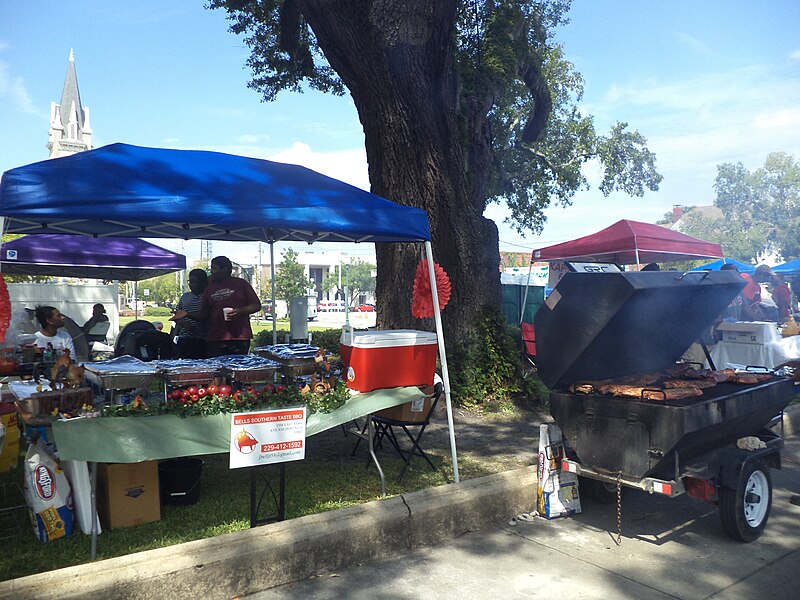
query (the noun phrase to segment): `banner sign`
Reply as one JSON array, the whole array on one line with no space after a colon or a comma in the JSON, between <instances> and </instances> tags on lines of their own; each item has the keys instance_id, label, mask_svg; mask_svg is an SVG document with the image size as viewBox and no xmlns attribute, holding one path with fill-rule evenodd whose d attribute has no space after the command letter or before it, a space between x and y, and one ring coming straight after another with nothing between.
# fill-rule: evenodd
<instances>
[{"instance_id":1,"label":"banner sign","mask_svg":"<svg viewBox=\"0 0 800 600\"><path fill-rule=\"evenodd\" d=\"M306 407L298 407L232 414L230 444L230 469L286 462L305 459L306 423Z\"/></svg>"}]
</instances>

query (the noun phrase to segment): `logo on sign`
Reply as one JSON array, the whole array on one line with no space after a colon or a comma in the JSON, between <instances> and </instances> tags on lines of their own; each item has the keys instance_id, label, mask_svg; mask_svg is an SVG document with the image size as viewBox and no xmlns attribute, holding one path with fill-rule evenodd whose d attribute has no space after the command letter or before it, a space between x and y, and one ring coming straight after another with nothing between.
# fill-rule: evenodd
<instances>
[{"instance_id":1,"label":"logo on sign","mask_svg":"<svg viewBox=\"0 0 800 600\"><path fill-rule=\"evenodd\" d=\"M235 445L238 451L243 454L251 454L257 446L258 442L252 434L243 428L242 431L237 434L235 438Z\"/></svg>"},{"instance_id":2,"label":"logo on sign","mask_svg":"<svg viewBox=\"0 0 800 600\"><path fill-rule=\"evenodd\" d=\"M16 260L18 259L18 255L16 250L7 250L6 253L6 259L9 260Z\"/></svg>"},{"instance_id":3,"label":"logo on sign","mask_svg":"<svg viewBox=\"0 0 800 600\"><path fill-rule=\"evenodd\" d=\"M49 500L53 498L55 494L55 483L53 475L48 467L42 464L38 464L34 471L34 478L36 490L37 493L42 500Z\"/></svg>"},{"instance_id":4,"label":"logo on sign","mask_svg":"<svg viewBox=\"0 0 800 600\"><path fill-rule=\"evenodd\" d=\"M349 368L348 366L347 377L347 382L351 382L355 381L356 376L354 370L352 366L350 366Z\"/></svg>"}]
</instances>

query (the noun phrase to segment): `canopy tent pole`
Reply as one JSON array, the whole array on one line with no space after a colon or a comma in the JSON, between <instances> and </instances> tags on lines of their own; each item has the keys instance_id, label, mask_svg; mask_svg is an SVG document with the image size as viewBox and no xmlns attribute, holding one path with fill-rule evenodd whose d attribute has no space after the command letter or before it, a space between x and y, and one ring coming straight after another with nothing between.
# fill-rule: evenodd
<instances>
[{"instance_id":1,"label":"canopy tent pole","mask_svg":"<svg viewBox=\"0 0 800 600\"><path fill-rule=\"evenodd\" d=\"M441 319L441 312L438 295L431 242L426 240L425 247L427 259L434 311L434 315L440 359L442 368L442 375L445 397L448 423L454 479L455 484L460 481L458 466L451 399L449 374L446 356L443 331Z\"/></svg>"},{"instance_id":2,"label":"canopy tent pole","mask_svg":"<svg viewBox=\"0 0 800 600\"><path fill-rule=\"evenodd\" d=\"M134 301L135 315L135 319L138 319L139 315L138 306L138 282L134 280L134 294L133 292Z\"/></svg>"},{"instance_id":3,"label":"canopy tent pole","mask_svg":"<svg viewBox=\"0 0 800 600\"><path fill-rule=\"evenodd\" d=\"M269 241L270 249L270 260L271 282L271 290L272 300L270 310L272 314L272 335L273 345L277 345L277 317L276 312L277 304L275 294L276 294L275 275L274 246L274 241Z\"/></svg>"}]
</instances>

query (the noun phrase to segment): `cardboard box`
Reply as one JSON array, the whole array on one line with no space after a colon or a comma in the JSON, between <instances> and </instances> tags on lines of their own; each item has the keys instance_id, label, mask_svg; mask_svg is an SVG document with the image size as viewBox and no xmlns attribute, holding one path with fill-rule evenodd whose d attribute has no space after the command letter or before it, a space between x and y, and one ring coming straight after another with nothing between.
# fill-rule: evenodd
<instances>
[{"instance_id":1,"label":"cardboard box","mask_svg":"<svg viewBox=\"0 0 800 600\"><path fill-rule=\"evenodd\" d=\"M356 331L345 328L342 334L340 348L340 356L347 366L346 374L348 388L363 392L387 388L432 385L438 349L436 333L412 330Z\"/></svg>"},{"instance_id":2,"label":"cardboard box","mask_svg":"<svg viewBox=\"0 0 800 600\"><path fill-rule=\"evenodd\" d=\"M763 345L777 340L777 328L775 323L759 322L722 322L717 326L717 330L722 334L722 341L727 342L759 345Z\"/></svg>"},{"instance_id":3,"label":"cardboard box","mask_svg":"<svg viewBox=\"0 0 800 600\"><path fill-rule=\"evenodd\" d=\"M147 462L124 464L113 464L99 463L97 478L97 506L102 525L109 530L137 525L160 520L160 498L158 468L158 461L147 461Z\"/></svg>"},{"instance_id":4,"label":"cardboard box","mask_svg":"<svg viewBox=\"0 0 800 600\"><path fill-rule=\"evenodd\" d=\"M410 402L376 412L374 416L397 421L408 422L423 422L428 414L434 399L430 397L433 393L433 385L421 390L418 398Z\"/></svg>"}]
</instances>

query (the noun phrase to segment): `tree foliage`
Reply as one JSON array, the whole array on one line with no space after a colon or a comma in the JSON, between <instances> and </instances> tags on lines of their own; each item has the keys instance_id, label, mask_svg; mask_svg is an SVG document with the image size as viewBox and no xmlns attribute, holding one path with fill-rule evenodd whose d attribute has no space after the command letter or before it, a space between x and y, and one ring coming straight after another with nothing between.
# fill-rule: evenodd
<instances>
[{"instance_id":1,"label":"tree foliage","mask_svg":"<svg viewBox=\"0 0 800 600\"><path fill-rule=\"evenodd\" d=\"M745 262L756 263L765 252L777 252L786 261L800 257L800 163L795 162L792 156L782 152L768 154L763 166L750 173L742 163L726 163L718 165L714 186L716 197L714 203L723 213L722 219L710 219L696 212L686 213L684 233L722 244L726 255Z\"/></svg>"},{"instance_id":2,"label":"tree foliage","mask_svg":"<svg viewBox=\"0 0 800 600\"><path fill-rule=\"evenodd\" d=\"M275 276L275 286L277 298L286 302L287 307L291 307L291 299L300 296L306 296L309 284L303 265L298 262L298 253L292 249L288 249L283 253L281 262L277 266Z\"/></svg>"},{"instance_id":3,"label":"tree foliage","mask_svg":"<svg viewBox=\"0 0 800 600\"><path fill-rule=\"evenodd\" d=\"M375 265L369 263L357 258L352 258L349 264L343 266L342 283L347 289L349 294L347 301L352 305L361 294L370 294L374 293L376 288L375 269Z\"/></svg>"},{"instance_id":4,"label":"tree foliage","mask_svg":"<svg viewBox=\"0 0 800 600\"><path fill-rule=\"evenodd\" d=\"M139 300L155 303L160 306L176 305L182 292L180 288L179 275L176 273L169 273L144 281L138 282ZM144 296L144 290L149 290L148 296Z\"/></svg>"}]
</instances>

